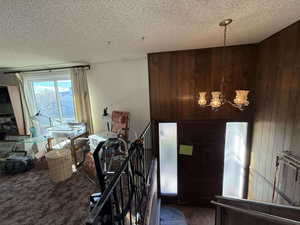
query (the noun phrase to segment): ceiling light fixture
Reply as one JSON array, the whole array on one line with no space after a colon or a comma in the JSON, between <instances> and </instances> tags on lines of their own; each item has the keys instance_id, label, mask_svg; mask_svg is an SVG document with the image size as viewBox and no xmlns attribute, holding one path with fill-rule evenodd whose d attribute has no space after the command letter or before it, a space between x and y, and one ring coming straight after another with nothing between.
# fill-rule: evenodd
<instances>
[{"instance_id":1,"label":"ceiling light fixture","mask_svg":"<svg viewBox=\"0 0 300 225\"><path fill-rule=\"evenodd\" d=\"M226 99L223 90L224 85L224 81L225 79L223 74L220 86L220 91L214 91L210 93L212 97L209 104L207 104L206 96L207 92L199 92L199 98L198 103L201 107L205 107L210 106L213 111L217 111L220 107L226 103L227 103L236 108L237 108L242 111L245 107L249 105L248 96L249 90L236 90L236 95L232 103L231 101L230 101ZM223 57L223 61L224 63L226 44L227 26L232 23L232 19L225 19L219 23L219 27L220 26L224 27L224 36Z\"/></svg>"}]
</instances>

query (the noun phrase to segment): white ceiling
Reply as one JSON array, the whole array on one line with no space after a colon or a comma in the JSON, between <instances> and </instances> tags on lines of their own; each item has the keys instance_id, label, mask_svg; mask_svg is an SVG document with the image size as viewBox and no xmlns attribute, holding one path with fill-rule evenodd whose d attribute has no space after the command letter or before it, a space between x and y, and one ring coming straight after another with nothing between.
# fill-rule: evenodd
<instances>
[{"instance_id":1,"label":"white ceiling","mask_svg":"<svg viewBox=\"0 0 300 225\"><path fill-rule=\"evenodd\" d=\"M222 45L223 31L217 24L224 18L230 18L234 20L229 29L229 37L228 44L233 45L258 42L300 19L300 0L0 0L0 67L16 67L84 62L91 63L142 57L151 52L198 48L202 48ZM145 40L141 40L144 35ZM106 43L111 40L111 44Z\"/></svg>"}]
</instances>

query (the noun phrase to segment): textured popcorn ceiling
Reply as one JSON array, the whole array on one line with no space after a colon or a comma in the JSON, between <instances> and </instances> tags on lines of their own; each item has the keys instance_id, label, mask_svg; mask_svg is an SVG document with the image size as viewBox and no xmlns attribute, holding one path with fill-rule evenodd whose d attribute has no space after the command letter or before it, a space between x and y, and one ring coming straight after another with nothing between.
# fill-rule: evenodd
<instances>
[{"instance_id":1,"label":"textured popcorn ceiling","mask_svg":"<svg viewBox=\"0 0 300 225\"><path fill-rule=\"evenodd\" d=\"M300 0L0 0L0 67L19 67L36 65L59 64L75 62L101 62L113 60L137 58L142 57L151 52L198 48L203 48L222 45L223 32L217 23L226 17L234 20L229 29L229 37L228 44L233 45L258 42L300 19ZM111 40L111 44L106 43Z\"/></svg>"}]
</instances>

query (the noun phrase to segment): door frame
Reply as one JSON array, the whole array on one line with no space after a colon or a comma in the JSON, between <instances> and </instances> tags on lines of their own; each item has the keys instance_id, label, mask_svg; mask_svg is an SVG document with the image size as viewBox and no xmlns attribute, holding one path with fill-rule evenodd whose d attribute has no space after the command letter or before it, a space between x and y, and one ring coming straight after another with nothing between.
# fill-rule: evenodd
<instances>
[{"instance_id":1,"label":"door frame","mask_svg":"<svg viewBox=\"0 0 300 225\"><path fill-rule=\"evenodd\" d=\"M247 137L247 152L245 165L246 165L245 171L246 175L245 177L244 184L243 196L245 199L248 197L249 179L250 174L251 152L252 144L253 130L254 122L252 117L248 119L212 119L190 120L152 120L153 127L152 134L152 143L155 150L155 155L157 158L158 163L157 168L157 190L158 196L162 201L162 203L169 203L174 204L178 202L178 195L165 195L161 194L160 185L160 168L159 145L159 123L178 123L187 121L192 122L218 121L226 123L229 122L248 122ZM179 141L177 137L177 155L179 152ZM179 174L179 167L177 166L177 174ZM179 192L178 185L178 181L177 184L177 189ZM224 171L224 162L223 167L222 171ZM178 166L178 156L177 158L177 164ZM222 178L223 180L223 173Z\"/></svg>"}]
</instances>

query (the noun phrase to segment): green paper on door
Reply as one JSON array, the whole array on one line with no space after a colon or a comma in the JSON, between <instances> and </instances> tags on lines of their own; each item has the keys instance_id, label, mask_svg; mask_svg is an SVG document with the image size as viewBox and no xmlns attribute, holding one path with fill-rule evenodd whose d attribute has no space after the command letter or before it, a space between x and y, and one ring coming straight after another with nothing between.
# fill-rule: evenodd
<instances>
[{"instance_id":1,"label":"green paper on door","mask_svg":"<svg viewBox=\"0 0 300 225\"><path fill-rule=\"evenodd\" d=\"M184 155L192 156L193 150L193 146L187 145L180 145L179 154Z\"/></svg>"}]
</instances>

